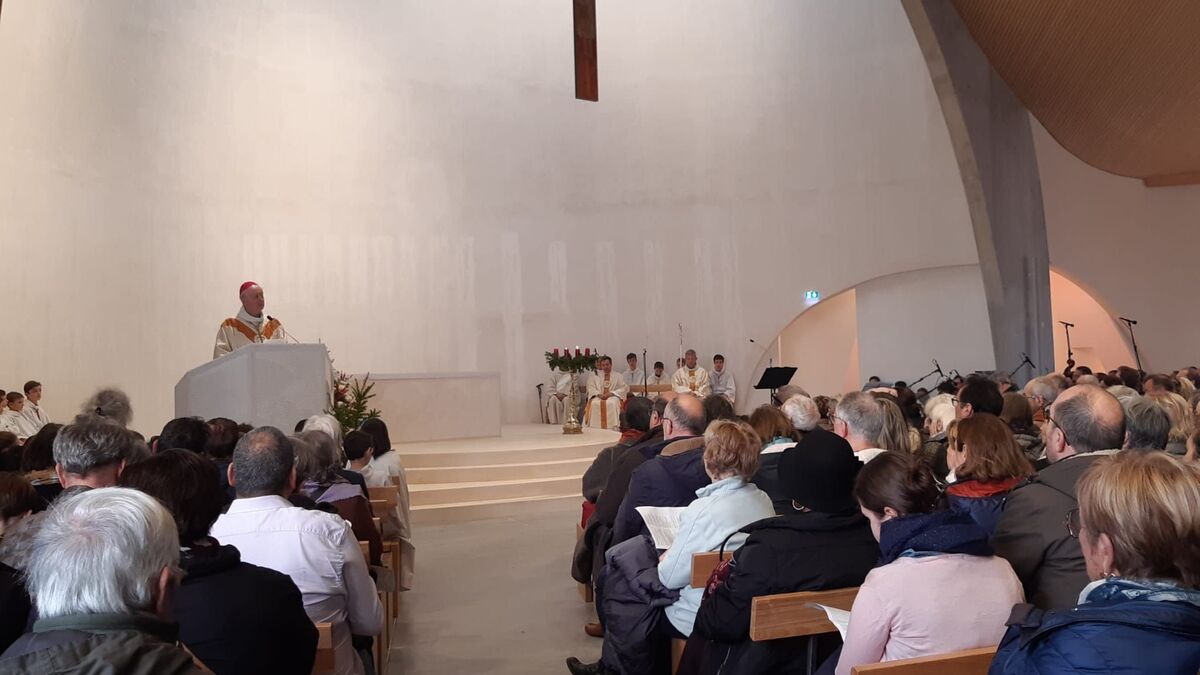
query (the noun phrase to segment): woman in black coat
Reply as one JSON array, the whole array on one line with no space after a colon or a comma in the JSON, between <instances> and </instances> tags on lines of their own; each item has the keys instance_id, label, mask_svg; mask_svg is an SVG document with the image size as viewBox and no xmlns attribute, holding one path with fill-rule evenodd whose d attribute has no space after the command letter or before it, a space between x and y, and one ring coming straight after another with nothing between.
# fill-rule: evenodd
<instances>
[{"instance_id":1,"label":"woman in black coat","mask_svg":"<svg viewBox=\"0 0 1200 675\"><path fill-rule=\"evenodd\" d=\"M809 434L781 456L779 463L779 485L792 500L792 512L752 524L741 530L750 534L746 542L733 556L728 576L702 601L680 673L779 674L804 672L807 638L795 638L756 643L748 639L753 597L784 593L835 589L860 585L879 557L878 546L852 495L853 484L861 465L845 440L833 434ZM822 640L817 654L833 652L837 645L835 635L833 641Z\"/></svg>"}]
</instances>

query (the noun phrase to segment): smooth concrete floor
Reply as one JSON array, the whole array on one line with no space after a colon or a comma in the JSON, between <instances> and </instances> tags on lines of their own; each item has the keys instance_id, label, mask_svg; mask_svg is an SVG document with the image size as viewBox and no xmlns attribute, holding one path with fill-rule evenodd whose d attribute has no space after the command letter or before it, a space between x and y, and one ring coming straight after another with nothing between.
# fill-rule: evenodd
<instances>
[{"instance_id":1,"label":"smooth concrete floor","mask_svg":"<svg viewBox=\"0 0 1200 675\"><path fill-rule=\"evenodd\" d=\"M582 624L595 620L592 605L583 602L569 573L579 506L556 513L437 526L417 526L413 536L417 547L414 590L402 594L398 626L393 642L389 675L464 675L475 673L494 675L566 675L565 658L576 656L588 663L599 658L601 640L585 636Z\"/></svg>"}]
</instances>

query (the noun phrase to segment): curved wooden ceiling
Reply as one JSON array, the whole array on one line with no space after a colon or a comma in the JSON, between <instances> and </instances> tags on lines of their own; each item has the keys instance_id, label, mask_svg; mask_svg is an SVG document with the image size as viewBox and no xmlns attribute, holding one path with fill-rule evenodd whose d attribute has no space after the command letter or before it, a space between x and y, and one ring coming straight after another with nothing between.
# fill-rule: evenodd
<instances>
[{"instance_id":1,"label":"curved wooden ceiling","mask_svg":"<svg viewBox=\"0 0 1200 675\"><path fill-rule=\"evenodd\" d=\"M968 29L993 66L1030 111L1064 148L1089 164L1111 173L1144 179L1148 185L1200 183L1200 0L952 0Z\"/></svg>"}]
</instances>

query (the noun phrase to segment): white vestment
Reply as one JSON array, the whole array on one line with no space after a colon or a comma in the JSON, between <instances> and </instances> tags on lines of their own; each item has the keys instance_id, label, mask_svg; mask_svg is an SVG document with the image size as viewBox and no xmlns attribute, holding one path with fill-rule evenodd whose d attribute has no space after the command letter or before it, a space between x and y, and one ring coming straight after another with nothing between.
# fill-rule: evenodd
<instances>
[{"instance_id":1,"label":"white vestment","mask_svg":"<svg viewBox=\"0 0 1200 675\"><path fill-rule=\"evenodd\" d=\"M672 378L672 387L675 393L691 393L701 397L711 395L712 389L708 372L703 368L698 366L690 370L686 365L676 371Z\"/></svg>"},{"instance_id":2,"label":"white vestment","mask_svg":"<svg viewBox=\"0 0 1200 675\"><path fill-rule=\"evenodd\" d=\"M265 315L258 317L252 317L241 307L236 317L227 319L221 324L215 341L213 357L215 359L247 345L271 341L286 341L286 334L281 324L277 319L269 318Z\"/></svg>"},{"instance_id":3,"label":"white vestment","mask_svg":"<svg viewBox=\"0 0 1200 675\"><path fill-rule=\"evenodd\" d=\"M665 374L660 376L658 375L650 374L646 382L647 386L664 385L671 385L671 378ZM661 395L660 392L651 392L648 396L652 399L657 399Z\"/></svg>"},{"instance_id":4,"label":"white vestment","mask_svg":"<svg viewBox=\"0 0 1200 675\"><path fill-rule=\"evenodd\" d=\"M719 372L715 370L710 374L710 379L713 393L727 398L731 404L735 402L736 392L736 386L734 378L727 368Z\"/></svg>"},{"instance_id":5,"label":"white vestment","mask_svg":"<svg viewBox=\"0 0 1200 675\"><path fill-rule=\"evenodd\" d=\"M631 387L643 386L643 378L645 374L643 370L638 368L631 371L629 371L623 374L627 384ZM641 396L641 393L637 393L633 395Z\"/></svg>"},{"instance_id":6,"label":"white vestment","mask_svg":"<svg viewBox=\"0 0 1200 675\"><path fill-rule=\"evenodd\" d=\"M629 391L628 385L621 374L613 372L607 377L601 373L593 373L588 377L587 389L588 403L585 416L585 425L594 428L605 428L619 431L621 406ZM600 398L605 394L610 394L609 398L605 399Z\"/></svg>"},{"instance_id":7,"label":"white vestment","mask_svg":"<svg viewBox=\"0 0 1200 675\"><path fill-rule=\"evenodd\" d=\"M566 406L570 399L571 377L570 373L556 370L551 373L545 393L545 411L548 424L562 424L566 418ZM557 394L562 394L561 400Z\"/></svg>"},{"instance_id":8,"label":"white vestment","mask_svg":"<svg viewBox=\"0 0 1200 675\"><path fill-rule=\"evenodd\" d=\"M37 405L31 402L27 399L21 413L30 423L35 432L51 422L44 409Z\"/></svg>"},{"instance_id":9,"label":"white vestment","mask_svg":"<svg viewBox=\"0 0 1200 675\"><path fill-rule=\"evenodd\" d=\"M7 431L12 433L17 436L18 440L22 441L36 434L37 429L24 414L7 408L3 413L0 413L0 431Z\"/></svg>"}]
</instances>

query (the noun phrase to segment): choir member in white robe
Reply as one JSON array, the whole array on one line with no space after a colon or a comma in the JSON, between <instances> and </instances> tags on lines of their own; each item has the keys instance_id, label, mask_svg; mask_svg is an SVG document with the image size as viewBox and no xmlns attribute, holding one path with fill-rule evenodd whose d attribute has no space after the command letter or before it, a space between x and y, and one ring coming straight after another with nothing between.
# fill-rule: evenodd
<instances>
[{"instance_id":1,"label":"choir member in white robe","mask_svg":"<svg viewBox=\"0 0 1200 675\"><path fill-rule=\"evenodd\" d=\"M42 395L42 384L32 380L24 384L25 397L26 395L24 407L22 414L28 419L35 431L39 430L46 425L50 423L50 419L44 409L40 407L40 402Z\"/></svg>"},{"instance_id":2,"label":"choir member in white robe","mask_svg":"<svg viewBox=\"0 0 1200 675\"><path fill-rule=\"evenodd\" d=\"M280 322L264 313L265 303L263 290L256 282L248 281L240 286L239 295L242 305L236 317L227 319L221 324L215 341L213 358L215 359L247 345L272 341L285 341L287 336Z\"/></svg>"},{"instance_id":3,"label":"choir member in white robe","mask_svg":"<svg viewBox=\"0 0 1200 675\"><path fill-rule=\"evenodd\" d=\"M569 398L572 378L569 373L555 368L551 373L548 383L545 400L545 411L547 422L551 424L562 424L566 418L566 408Z\"/></svg>"},{"instance_id":4,"label":"choir member in white robe","mask_svg":"<svg viewBox=\"0 0 1200 675\"><path fill-rule=\"evenodd\" d=\"M662 361L655 361L652 374L647 379L647 385L651 386L662 385L671 385L671 378L664 373L665 367ZM648 395L653 399L657 399L661 394L658 392L652 392Z\"/></svg>"},{"instance_id":5,"label":"choir member in white robe","mask_svg":"<svg viewBox=\"0 0 1200 675\"><path fill-rule=\"evenodd\" d=\"M674 373L671 384L674 392L680 394L689 392L702 398L713 393L708 372L703 368L698 366L698 359L695 351L690 349L685 354L684 365Z\"/></svg>"},{"instance_id":6,"label":"choir member in white robe","mask_svg":"<svg viewBox=\"0 0 1200 675\"><path fill-rule=\"evenodd\" d=\"M6 394L7 409L0 413L0 431L7 431L13 433L21 442L37 433L37 430L27 417L22 413L26 398L19 392L14 391Z\"/></svg>"},{"instance_id":7,"label":"choir member in white robe","mask_svg":"<svg viewBox=\"0 0 1200 675\"><path fill-rule=\"evenodd\" d=\"M585 415L585 427L619 430L621 406L629 391L628 385L621 374L612 372L612 359L606 356L599 361L600 371L589 375L587 386L588 403Z\"/></svg>"},{"instance_id":8,"label":"choir member in white robe","mask_svg":"<svg viewBox=\"0 0 1200 675\"><path fill-rule=\"evenodd\" d=\"M627 383L631 388L642 386L645 375L643 371L638 365L638 359L637 355L630 352L627 356L628 369L624 376ZM641 396L645 394L639 391L633 395Z\"/></svg>"},{"instance_id":9,"label":"choir member in white robe","mask_svg":"<svg viewBox=\"0 0 1200 675\"><path fill-rule=\"evenodd\" d=\"M714 356L713 362L714 366L710 378L713 394L724 396L731 404L735 403L736 393L736 384L733 376L725 367L725 360L723 356L719 354Z\"/></svg>"}]
</instances>

